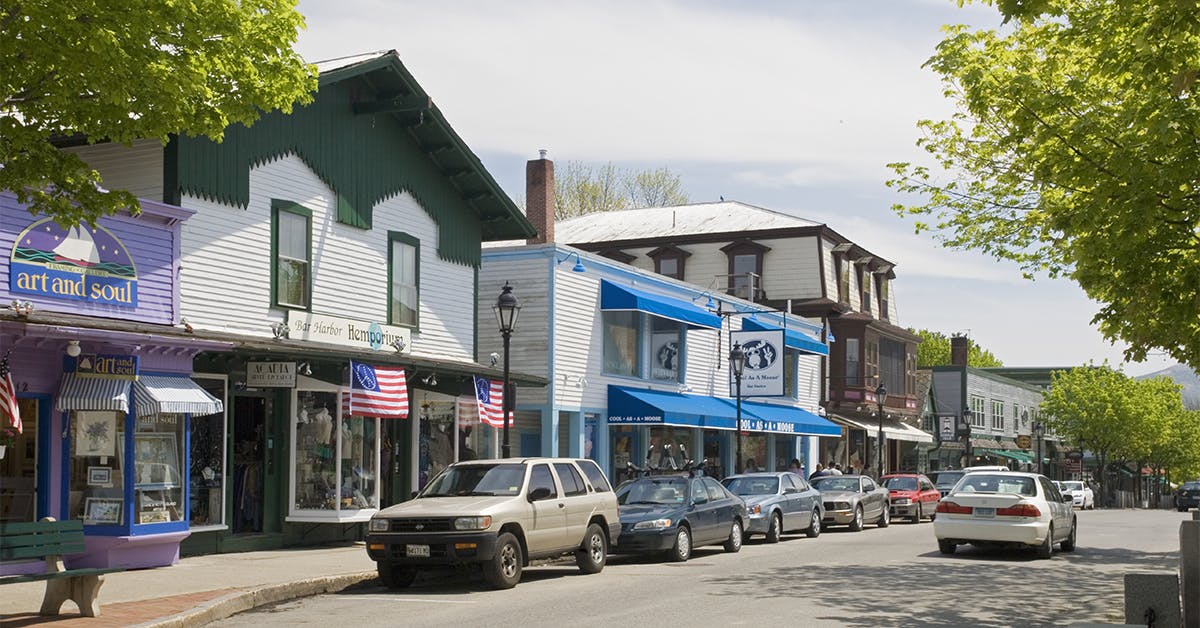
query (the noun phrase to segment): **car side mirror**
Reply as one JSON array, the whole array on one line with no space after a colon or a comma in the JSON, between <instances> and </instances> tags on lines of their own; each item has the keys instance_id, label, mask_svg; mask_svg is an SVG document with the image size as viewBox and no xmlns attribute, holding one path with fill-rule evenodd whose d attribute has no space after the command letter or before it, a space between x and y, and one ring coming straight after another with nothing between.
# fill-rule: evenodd
<instances>
[{"instance_id":1,"label":"car side mirror","mask_svg":"<svg viewBox=\"0 0 1200 628\"><path fill-rule=\"evenodd\" d=\"M798 489L794 488L785 488L784 493L785 494L792 494L797 493L800 491Z\"/></svg>"},{"instance_id":2,"label":"car side mirror","mask_svg":"<svg viewBox=\"0 0 1200 628\"><path fill-rule=\"evenodd\" d=\"M1066 494L1062 496L1062 502L1065 503L1073 503L1074 499L1072 495Z\"/></svg>"},{"instance_id":3,"label":"car side mirror","mask_svg":"<svg viewBox=\"0 0 1200 628\"><path fill-rule=\"evenodd\" d=\"M693 504L696 505L701 505L707 503L708 500L706 496L705 497L701 497L693 498Z\"/></svg>"},{"instance_id":4,"label":"car side mirror","mask_svg":"<svg viewBox=\"0 0 1200 628\"><path fill-rule=\"evenodd\" d=\"M528 496L528 501L533 502L548 499L551 495L550 489L545 487L540 487L532 490Z\"/></svg>"}]
</instances>

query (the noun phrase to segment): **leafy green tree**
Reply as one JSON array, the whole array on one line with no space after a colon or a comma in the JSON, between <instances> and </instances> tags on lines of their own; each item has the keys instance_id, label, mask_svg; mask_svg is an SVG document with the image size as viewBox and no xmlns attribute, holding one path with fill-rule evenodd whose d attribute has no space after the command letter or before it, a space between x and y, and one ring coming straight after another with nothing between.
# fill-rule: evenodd
<instances>
[{"instance_id":1,"label":"leafy green tree","mask_svg":"<svg viewBox=\"0 0 1200 628\"><path fill-rule=\"evenodd\" d=\"M910 328L909 331L919 336L921 341L917 348L917 367L927 367L947 365L951 365L951 342L949 337L941 332ZM1000 367L1004 364L989 351L980 347L974 343L970 343L968 351L968 366L979 368Z\"/></svg>"},{"instance_id":2,"label":"leafy green tree","mask_svg":"<svg viewBox=\"0 0 1200 628\"><path fill-rule=\"evenodd\" d=\"M309 102L316 87L315 70L292 49L304 20L292 0L199 0L167 3L160 0L30 2L20 0L0 2L0 189L12 190L33 214L48 214L67 227L126 209L139 210L138 202L129 192L104 190L98 173L73 154L55 149L49 139L77 136L92 142L108 141L127 144L139 138L166 141L172 133L221 139L225 128L233 123L252 124L263 112Z\"/></svg>"},{"instance_id":3,"label":"leafy green tree","mask_svg":"<svg viewBox=\"0 0 1200 628\"><path fill-rule=\"evenodd\" d=\"M942 77L945 95L958 109L950 120L927 120L917 123L924 135L917 143L933 159L931 164L893 163L892 187L919 197L913 204L894 207L900 214L915 217L917 231L934 230L946 246L969 248L1018 263L1026 275L1070 276L1101 307L1094 320L1107 338L1127 344L1125 358L1138 362L1158 348L1185 364L1200 365L1200 186L1195 175L1200 169L1200 27L1196 2L1048 0L997 0L996 5L1007 23L1000 31L951 26L926 65Z\"/></svg>"},{"instance_id":4,"label":"leafy green tree","mask_svg":"<svg viewBox=\"0 0 1200 628\"><path fill-rule=\"evenodd\" d=\"M619 168L610 162L598 167L591 167L575 161L569 161L556 173L555 182L556 219L564 219L591 213L640 207L658 207L688 203L688 196L682 190L680 177L664 167L653 170L637 171Z\"/></svg>"}]
</instances>

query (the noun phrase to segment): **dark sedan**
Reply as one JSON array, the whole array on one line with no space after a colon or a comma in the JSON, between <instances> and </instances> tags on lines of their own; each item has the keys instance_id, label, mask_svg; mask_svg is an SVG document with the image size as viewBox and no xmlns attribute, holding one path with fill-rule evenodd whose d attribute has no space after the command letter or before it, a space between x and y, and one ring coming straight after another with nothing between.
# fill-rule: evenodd
<instances>
[{"instance_id":1,"label":"dark sedan","mask_svg":"<svg viewBox=\"0 0 1200 628\"><path fill-rule=\"evenodd\" d=\"M1182 484L1177 491L1175 498L1175 504L1179 512L1187 511L1190 508L1195 507L1200 508L1200 481L1190 481Z\"/></svg>"},{"instance_id":2,"label":"dark sedan","mask_svg":"<svg viewBox=\"0 0 1200 628\"><path fill-rule=\"evenodd\" d=\"M722 543L727 552L737 552L741 548L747 517L745 502L711 477L690 477L679 475L641 477L626 481L617 488L617 499L622 532L610 550L615 553L650 552L664 551L672 561L687 561L694 547Z\"/></svg>"},{"instance_id":3,"label":"dark sedan","mask_svg":"<svg viewBox=\"0 0 1200 628\"><path fill-rule=\"evenodd\" d=\"M764 472L730 476L721 480L725 487L745 500L749 518L744 531L748 539L752 534L762 534L768 543L777 543L784 532L803 531L811 538L819 535L822 518L821 494L797 474L789 472Z\"/></svg>"}]
</instances>

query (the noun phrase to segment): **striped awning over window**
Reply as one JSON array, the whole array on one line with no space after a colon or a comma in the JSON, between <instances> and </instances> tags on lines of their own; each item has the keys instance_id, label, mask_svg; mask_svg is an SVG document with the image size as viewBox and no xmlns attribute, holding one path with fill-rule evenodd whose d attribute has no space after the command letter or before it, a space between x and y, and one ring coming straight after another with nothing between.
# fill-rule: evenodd
<instances>
[{"instance_id":1,"label":"striped awning over window","mask_svg":"<svg viewBox=\"0 0 1200 628\"><path fill-rule=\"evenodd\" d=\"M223 410L223 403L187 377L158 376L142 375L134 384L134 390L137 414L142 415L165 414L191 414L199 416L218 413Z\"/></svg>"},{"instance_id":2,"label":"striped awning over window","mask_svg":"<svg viewBox=\"0 0 1200 628\"><path fill-rule=\"evenodd\" d=\"M56 402L57 411L94 410L128 412L130 396L130 381L126 380L89 377L82 377L74 373L67 373L63 376Z\"/></svg>"}]
</instances>

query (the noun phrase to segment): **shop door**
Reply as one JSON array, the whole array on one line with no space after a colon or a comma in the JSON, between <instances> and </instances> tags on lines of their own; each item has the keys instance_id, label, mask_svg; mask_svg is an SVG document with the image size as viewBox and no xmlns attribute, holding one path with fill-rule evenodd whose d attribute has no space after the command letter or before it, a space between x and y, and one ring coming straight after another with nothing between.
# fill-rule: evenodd
<instances>
[{"instance_id":1,"label":"shop door","mask_svg":"<svg viewBox=\"0 0 1200 628\"><path fill-rule=\"evenodd\" d=\"M37 459L37 439L39 411L38 399L18 399L18 407L23 423L23 432L15 438L15 442L4 447L4 452L0 456L0 522L32 522L37 520L37 508L38 504L36 479ZM5 423L0 422L0 427L8 427Z\"/></svg>"},{"instance_id":2,"label":"shop door","mask_svg":"<svg viewBox=\"0 0 1200 628\"><path fill-rule=\"evenodd\" d=\"M271 401L268 397L236 395L233 402L232 461L232 489L233 497L230 526L234 533L259 533L263 531L263 514L265 503L265 489L267 456L266 439L267 420L271 412Z\"/></svg>"}]
</instances>

